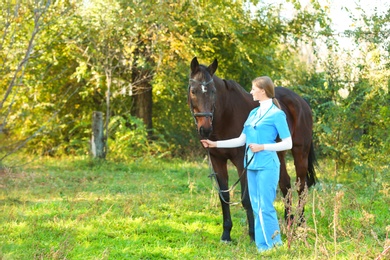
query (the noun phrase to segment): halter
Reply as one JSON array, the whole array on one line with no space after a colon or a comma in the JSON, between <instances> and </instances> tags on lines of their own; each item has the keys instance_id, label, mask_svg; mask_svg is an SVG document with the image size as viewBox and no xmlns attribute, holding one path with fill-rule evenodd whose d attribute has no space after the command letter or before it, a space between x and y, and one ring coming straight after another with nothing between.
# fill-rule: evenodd
<instances>
[{"instance_id":1,"label":"halter","mask_svg":"<svg viewBox=\"0 0 390 260\"><path fill-rule=\"evenodd\" d=\"M213 120L213 116L215 107L214 104L211 112L204 112L194 113L193 108L192 101L189 97L190 101L190 105L191 113L195 121L196 126L197 124L196 117L210 117L211 119L212 122ZM202 94L207 93L207 85L213 82L213 80L212 78L209 82L203 81L203 82L193 79L188 80L191 82L198 83L202 88ZM189 84L188 91L189 93L191 85Z\"/></svg>"},{"instance_id":2,"label":"halter","mask_svg":"<svg viewBox=\"0 0 390 260\"><path fill-rule=\"evenodd\" d=\"M212 78L211 80L207 82L203 81L203 82L193 79L188 80L191 82L194 82L200 84L202 87L202 93L206 93L207 91L207 90L206 86L214 81L213 80Z\"/></svg>"}]
</instances>

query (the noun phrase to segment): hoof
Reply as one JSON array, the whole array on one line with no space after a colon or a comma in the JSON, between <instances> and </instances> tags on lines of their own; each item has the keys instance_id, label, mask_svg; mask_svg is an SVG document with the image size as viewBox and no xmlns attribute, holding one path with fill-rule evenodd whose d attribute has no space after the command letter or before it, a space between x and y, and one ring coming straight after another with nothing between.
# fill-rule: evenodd
<instances>
[{"instance_id":1,"label":"hoof","mask_svg":"<svg viewBox=\"0 0 390 260\"><path fill-rule=\"evenodd\" d=\"M221 238L220 242L224 244L228 244L232 243L232 240L222 240Z\"/></svg>"},{"instance_id":2,"label":"hoof","mask_svg":"<svg viewBox=\"0 0 390 260\"><path fill-rule=\"evenodd\" d=\"M221 242L225 242L228 243L232 241L230 234L230 232L224 231L222 235L221 236Z\"/></svg>"},{"instance_id":3,"label":"hoof","mask_svg":"<svg viewBox=\"0 0 390 260\"><path fill-rule=\"evenodd\" d=\"M224 243L230 243L232 240L230 236L226 237L222 236L220 241Z\"/></svg>"}]
</instances>

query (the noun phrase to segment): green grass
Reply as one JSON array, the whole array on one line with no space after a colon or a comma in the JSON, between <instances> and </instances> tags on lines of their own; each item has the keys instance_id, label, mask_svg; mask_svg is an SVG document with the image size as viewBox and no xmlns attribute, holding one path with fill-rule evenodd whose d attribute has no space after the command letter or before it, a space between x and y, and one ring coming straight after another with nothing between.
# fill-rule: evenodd
<instances>
[{"instance_id":1,"label":"green grass","mask_svg":"<svg viewBox=\"0 0 390 260\"><path fill-rule=\"evenodd\" d=\"M293 226L291 233L281 219L284 246L262 254L258 253L254 244L249 242L245 213L241 206L231 207L234 226L232 232L233 243L221 243L222 217L218 197L208 176L209 172L207 162L168 161L148 159L129 163L99 162L80 158L76 159L66 158L61 159L47 159L29 164L21 169L0 169L0 259L264 259L376 259L390 244L389 236L390 228L389 218L390 192L389 175L371 181L354 174L354 180L340 177L338 183L323 162L320 174L320 183L308 192L305 213L306 225L299 227ZM280 193L276 203L278 214L282 218L283 204ZM236 175L231 168L231 181L236 181ZM237 190L232 200L240 200Z\"/></svg>"}]
</instances>

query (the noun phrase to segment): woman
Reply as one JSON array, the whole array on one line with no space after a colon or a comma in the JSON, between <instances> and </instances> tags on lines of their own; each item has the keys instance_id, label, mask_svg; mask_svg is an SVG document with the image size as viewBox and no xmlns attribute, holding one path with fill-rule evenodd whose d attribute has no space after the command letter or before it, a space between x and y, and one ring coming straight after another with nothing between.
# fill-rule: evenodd
<instances>
[{"instance_id":1,"label":"woman","mask_svg":"<svg viewBox=\"0 0 390 260\"><path fill-rule=\"evenodd\" d=\"M244 124L244 128L240 136L236 138L220 141L201 140L204 147L217 148L230 148L242 146L246 144L247 150L247 158L253 158L247 167L248 190L255 219L255 239L256 245L259 251L264 251L270 249L276 245L282 245L278 220L273 203L276 197L276 191L279 179L280 163L276 152L291 149L292 147L292 141L285 114L280 108L279 103L275 97L275 87L272 81L269 77L264 76L256 78L252 82L252 86L251 93L255 101L259 101L260 106L252 110ZM278 137L282 140L279 142L275 142Z\"/></svg>"}]
</instances>

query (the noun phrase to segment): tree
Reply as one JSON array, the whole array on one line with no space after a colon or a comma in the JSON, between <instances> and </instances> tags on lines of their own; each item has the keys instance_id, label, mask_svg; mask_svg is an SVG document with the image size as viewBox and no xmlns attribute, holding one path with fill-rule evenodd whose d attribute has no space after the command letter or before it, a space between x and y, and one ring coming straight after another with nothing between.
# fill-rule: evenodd
<instances>
[{"instance_id":1,"label":"tree","mask_svg":"<svg viewBox=\"0 0 390 260\"><path fill-rule=\"evenodd\" d=\"M217 57L221 65L217 73L220 77L235 80L248 89L252 79L259 75L269 75L279 82L286 78L287 71L294 72L301 64L296 63L292 57L296 57L298 45L296 39L317 37L313 32L316 24L324 24L324 14L318 6L308 10L298 10L297 16L289 20L280 17L279 7L265 6L253 12L242 7L249 1L178 1L172 3L168 1L111 1L93 0L69 3L64 0L50 6L44 28L38 42L39 50L30 62L32 69L24 72L25 84L31 95L19 98L15 111L29 115L14 124L18 130L15 136L34 133L45 120L52 118L36 138L30 141L30 151L41 153L52 151L51 153L84 154L91 134L91 116L93 111L105 111L106 144L112 142L115 146L110 151L125 149L118 140L126 140L130 147L137 141L144 143L144 131L149 140L147 144L136 148L151 151L150 146L154 144L157 151L170 150L177 156L187 152L192 153L197 146L195 128L186 102L189 62L194 56L198 56L200 61L207 63ZM134 138L134 133L143 135L140 139ZM292 67L286 67L285 63L290 63Z\"/></svg>"},{"instance_id":2,"label":"tree","mask_svg":"<svg viewBox=\"0 0 390 260\"><path fill-rule=\"evenodd\" d=\"M23 147L36 137L43 134L46 129L56 118L67 99L72 95L71 91L55 93L64 98L60 104L41 100L41 95L37 89L43 78L48 76L53 70L54 64L39 63L47 57L45 51L46 46L53 48L57 45L55 41L49 41L42 45L42 38L54 31L49 30L49 25L55 28L62 15L67 14L72 5L53 6L50 1L45 2L41 1L31 3L11 2L3 2L3 11L0 16L1 24L6 25L2 29L0 56L2 63L2 78L0 82L0 137L2 141L0 149L0 161ZM60 37L60 33L56 31L54 36ZM48 95L54 95L53 91Z\"/></svg>"},{"instance_id":3,"label":"tree","mask_svg":"<svg viewBox=\"0 0 390 260\"><path fill-rule=\"evenodd\" d=\"M84 36L72 42L79 49L79 63L86 65L86 70L81 70L79 75L82 79L91 74L94 76L88 79L88 84L105 96L105 150L102 156L105 157L108 152L108 144L109 126L111 115L111 101L112 93L124 86L124 80L119 76L129 70L126 68L127 62L126 51L129 47L123 40L123 38L128 39L128 35L124 32L124 24L118 24L118 21L122 21L121 11L119 6L116 1L91 1L83 5L79 14L83 18L81 22L81 26L85 32ZM115 88L112 89L114 81L116 83ZM103 110L103 107L99 107L98 110ZM99 101L100 106L104 103Z\"/></svg>"},{"instance_id":4,"label":"tree","mask_svg":"<svg viewBox=\"0 0 390 260\"><path fill-rule=\"evenodd\" d=\"M327 52L318 53L314 73L308 75L307 79L300 82L301 85L297 87L305 92L315 112L316 122L315 134L320 145L319 150L321 155L334 161L336 174L343 171L354 172L369 176L374 172L384 172L388 167L383 155L389 153L389 136L387 132L389 125L389 97L388 93L389 83L389 70L387 66L389 59L389 54L386 50L389 43L387 38L381 38L387 36L386 25L386 17L376 14L372 17L362 16L362 21L359 17L354 18L357 29L346 32L346 36L354 37L357 45L353 51L342 49L332 36L323 41L327 48Z\"/></svg>"}]
</instances>

